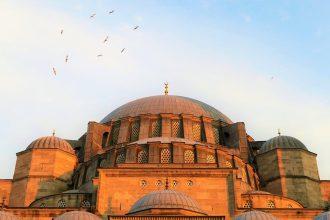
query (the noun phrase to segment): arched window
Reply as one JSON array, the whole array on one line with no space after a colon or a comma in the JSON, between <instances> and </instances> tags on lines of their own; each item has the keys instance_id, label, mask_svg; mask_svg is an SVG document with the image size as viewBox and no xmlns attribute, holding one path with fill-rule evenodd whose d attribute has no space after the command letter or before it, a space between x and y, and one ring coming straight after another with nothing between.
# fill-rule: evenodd
<instances>
[{"instance_id":1,"label":"arched window","mask_svg":"<svg viewBox=\"0 0 330 220\"><path fill-rule=\"evenodd\" d=\"M194 154L193 150L185 150L184 153L184 163L194 163L195 159L194 158Z\"/></svg>"},{"instance_id":2,"label":"arched window","mask_svg":"<svg viewBox=\"0 0 330 220\"><path fill-rule=\"evenodd\" d=\"M134 121L133 123L132 121L131 128L130 141L133 142L138 140L139 136L140 125L140 121Z\"/></svg>"},{"instance_id":3,"label":"arched window","mask_svg":"<svg viewBox=\"0 0 330 220\"><path fill-rule=\"evenodd\" d=\"M208 154L206 158L206 162L209 163L216 163L216 161L214 155L210 154Z\"/></svg>"},{"instance_id":4,"label":"arched window","mask_svg":"<svg viewBox=\"0 0 330 220\"><path fill-rule=\"evenodd\" d=\"M117 155L116 159L116 163L118 164L125 163L126 155L125 157L125 153L126 152L122 151Z\"/></svg>"},{"instance_id":5,"label":"arched window","mask_svg":"<svg viewBox=\"0 0 330 220\"><path fill-rule=\"evenodd\" d=\"M104 132L102 138L102 146L103 148L106 147L108 139L109 133L110 132Z\"/></svg>"},{"instance_id":6,"label":"arched window","mask_svg":"<svg viewBox=\"0 0 330 220\"><path fill-rule=\"evenodd\" d=\"M172 137L183 138L184 135L183 128L182 120L178 119L174 120L172 120L171 123L171 135Z\"/></svg>"},{"instance_id":7,"label":"arched window","mask_svg":"<svg viewBox=\"0 0 330 220\"><path fill-rule=\"evenodd\" d=\"M138 152L137 161L137 162L142 164L143 163L148 163L148 153L144 150L142 150Z\"/></svg>"},{"instance_id":8,"label":"arched window","mask_svg":"<svg viewBox=\"0 0 330 220\"><path fill-rule=\"evenodd\" d=\"M118 140L119 133L120 129L120 123L121 125L120 121L118 121L114 123L111 130L110 145L114 145L117 144Z\"/></svg>"},{"instance_id":9,"label":"arched window","mask_svg":"<svg viewBox=\"0 0 330 220\"><path fill-rule=\"evenodd\" d=\"M156 119L158 120L151 120L150 131L150 137L160 137L161 135L161 119Z\"/></svg>"},{"instance_id":10,"label":"arched window","mask_svg":"<svg viewBox=\"0 0 330 220\"><path fill-rule=\"evenodd\" d=\"M164 149L161 149L161 156L160 154L161 158L160 159L161 163L166 164L166 163L170 163L171 161L171 154L170 149L166 148L162 148Z\"/></svg>"}]
</instances>

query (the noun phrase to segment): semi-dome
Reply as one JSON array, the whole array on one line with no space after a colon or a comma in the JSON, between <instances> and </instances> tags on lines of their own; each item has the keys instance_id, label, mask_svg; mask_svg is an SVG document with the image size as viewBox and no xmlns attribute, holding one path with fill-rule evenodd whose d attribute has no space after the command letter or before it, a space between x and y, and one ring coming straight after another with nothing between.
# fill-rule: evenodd
<instances>
[{"instance_id":1,"label":"semi-dome","mask_svg":"<svg viewBox=\"0 0 330 220\"><path fill-rule=\"evenodd\" d=\"M158 191L154 191L144 196L137 201L132 207L128 214L131 214L151 209L182 209L194 212L200 213L204 213L199 207L196 201L184 193L172 190L162 190Z\"/></svg>"},{"instance_id":2,"label":"semi-dome","mask_svg":"<svg viewBox=\"0 0 330 220\"><path fill-rule=\"evenodd\" d=\"M3 220L18 220L18 218L14 215L8 212L2 211L0 211L0 219Z\"/></svg>"},{"instance_id":3,"label":"semi-dome","mask_svg":"<svg viewBox=\"0 0 330 220\"><path fill-rule=\"evenodd\" d=\"M330 211L329 211L322 213L314 218L314 220L330 220Z\"/></svg>"},{"instance_id":4,"label":"semi-dome","mask_svg":"<svg viewBox=\"0 0 330 220\"><path fill-rule=\"evenodd\" d=\"M220 120L231 124L232 122L228 117L213 107L207 104L197 100L190 98L180 96L166 95L160 95L156 96L152 96L139 99L129 102L121 106L113 111L104 118L100 123L104 123L124 117L130 116L133 117L143 114L159 114L163 113L184 114L190 114L198 117L203 116L210 117L216 120L220 119Z\"/></svg>"},{"instance_id":5,"label":"semi-dome","mask_svg":"<svg viewBox=\"0 0 330 220\"><path fill-rule=\"evenodd\" d=\"M60 149L69 153L75 154L74 153L74 151L70 144L66 141L58 137L54 136L46 136L37 139L30 144L27 148L28 149Z\"/></svg>"},{"instance_id":6,"label":"semi-dome","mask_svg":"<svg viewBox=\"0 0 330 220\"><path fill-rule=\"evenodd\" d=\"M262 153L278 148L287 149L302 149L307 150L306 146L300 141L294 137L288 136L279 135L279 136L272 138L265 142L261 147L259 152Z\"/></svg>"},{"instance_id":7,"label":"semi-dome","mask_svg":"<svg viewBox=\"0 0 330 220\"><path fill-rule=\"evenodd\" d=\"M101 218L96 215L93 214L85 211L69 211L71 212L67 212L55 218L54 220L101 220Z\"/></svg>"},{"instance_id":8,"label":"semi-dome","mask_svg":"<svg viewBox=\"0 0 330 220\"><path fill-rule=\"evenodd\" d=\"M254 210L252 211L245 212L235 217L234 220L275 220L278 218L276 218L272 215L271 214L259 211Z\"/></svg>"}]
</instances>

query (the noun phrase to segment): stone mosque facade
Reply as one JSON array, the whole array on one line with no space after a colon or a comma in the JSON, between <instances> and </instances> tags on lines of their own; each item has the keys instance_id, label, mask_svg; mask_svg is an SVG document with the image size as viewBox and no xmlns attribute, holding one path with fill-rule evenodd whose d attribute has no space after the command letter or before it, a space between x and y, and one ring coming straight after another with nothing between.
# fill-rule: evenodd
<instances>
[{"instance_id":1,"label":"stone mosque facade","mask_svg":"<svg viewBox=\"0 0 330 220\"><path fill-rule=\"evenodd\" d=\"M149 220L214 220L321 219L330 219L330 180L320 180L315 154L300 141L294 137L279 135L268 140L255 140L247 133L243 122L234 122L218 110L200 101L185 97L167 94L142 98L123 105L113 111L100 122L89 121L86 133L76 140L68 140L52 135L38 138L17 154L16 168L12 179L0 179L0 219L18 219L55 220L76 219Z\"/></svg>"}]
</instances>

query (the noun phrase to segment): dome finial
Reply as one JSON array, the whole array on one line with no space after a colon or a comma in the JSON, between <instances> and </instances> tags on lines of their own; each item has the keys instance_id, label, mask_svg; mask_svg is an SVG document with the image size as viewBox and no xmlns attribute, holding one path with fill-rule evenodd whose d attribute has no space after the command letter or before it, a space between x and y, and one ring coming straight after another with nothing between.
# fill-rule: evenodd
<instances>
[{"instance_id":1,"label":"dome finial","mask_svg":"<svg viewBox=\"0 0 330 220\"><path fill-rule=\"evenodd\" d=\"M278 136L281 136L281 132L279 128L278 129Z\"/></svg>"},{"instance_id":2,"label":"dome finial","mask_svg":"<svg viewBox=\"0 0 330 220\"><path fill-rule=\"evenodd\" d=\"M54 137L55 135L55 129L53 129L52 134Z\"/></svg>"},{"instance_id":3,"label":"dome finial","mask_svg":"<svg viewBox=\"0 0 330 220\"><path fill-rule=\"evenodd\" d=\"M165 95L168 95L168 89L169 89L168 85L169 85L167 81L165 84L164 82L165 88L165 92L164 90Z\"/></svg>"}]
</instances>

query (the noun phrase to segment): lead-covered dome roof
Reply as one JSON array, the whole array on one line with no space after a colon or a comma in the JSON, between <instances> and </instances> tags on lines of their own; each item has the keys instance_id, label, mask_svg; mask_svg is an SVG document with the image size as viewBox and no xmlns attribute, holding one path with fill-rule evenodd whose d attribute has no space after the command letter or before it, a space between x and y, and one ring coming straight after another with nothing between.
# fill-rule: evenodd
<instances>
[{"instance_id":1,"label":"lead-covered dome roof","mask_svg":"<svg viewBox=\"0 0 330 220\"><path fill-rule=\"evenodd\" d=\"M183 209L191 211L200 213L204 213L199 207L199 206L196 201L184 193L172 190L162 190L158 191L155 191L148 194L139 199L132 207L128 214L136 213L142 211L152 209Z\"/></svg>"},{"instance_id":2,"label":"lead-covered dome roof","mask_svg":"<svg viewBox=\"0 0 330 220\"><path fill-rule=\"evenodd\" d=\"M302 149L307 150L307 148L302 142L295 138L290 136L286 136L280 135L279 136L272 138L265 142L261 147L259 153L263 153L277 148L288 149Z\"/></svg>"},{"instance_id":3,"label":"lead-covered dome roof","mask_svg":"<svg viewBox=\"0 0 330 220\"><path fill-rule=\"evenodd\" d=\"M235 217L234 220L277 220L277 218L276 218L272 215L271 214L260 211L252 210L254 211L251 211L245 212Z\"/></svg>"},{"instance_id":4,"label":"lead-covered dome roof","mask_svg":"<svg viewBox=\"0 0 330 220\"><path fill-rule=\"evenodd\" d=\"M66 141L58 137L54 136L44 136L46 137L41 137L33 141L27 148L28 149L60 149L69 153L73 154L75 153L73 149L70 144Z\"/></svg>"},{"instance_id":5,"label":"lead-covered dome roof","mask_svg":"<svg viewBox=\"0 0 330 220\"><path fill-rule=\"evenodd\" d=\"M158 114L162 113L183 114L190 114L198 117L203 116L210 117L216 120L220 119L220 120L231 124L232 122L228 117L213 107L207 104L197 100L190 98L180 96L168 95L160 95L156 96L152 96L139 99L129 102L121 106L113 111L104 118L100 123L104 123L124 117L130 116L133 117L143 114Z\"/></svg>"},{"instance_id":6,"label":"lead-covered dome roof","mask_svg":"<svg viewBox=\"0 0 330 220\"><path fill-rule=\"evenodd\" d=\"M101 220L101 218L91 213L84 211L69 211L71 212L67 212L53 219L56 220Z\"/></svg>"}]
</instances>

